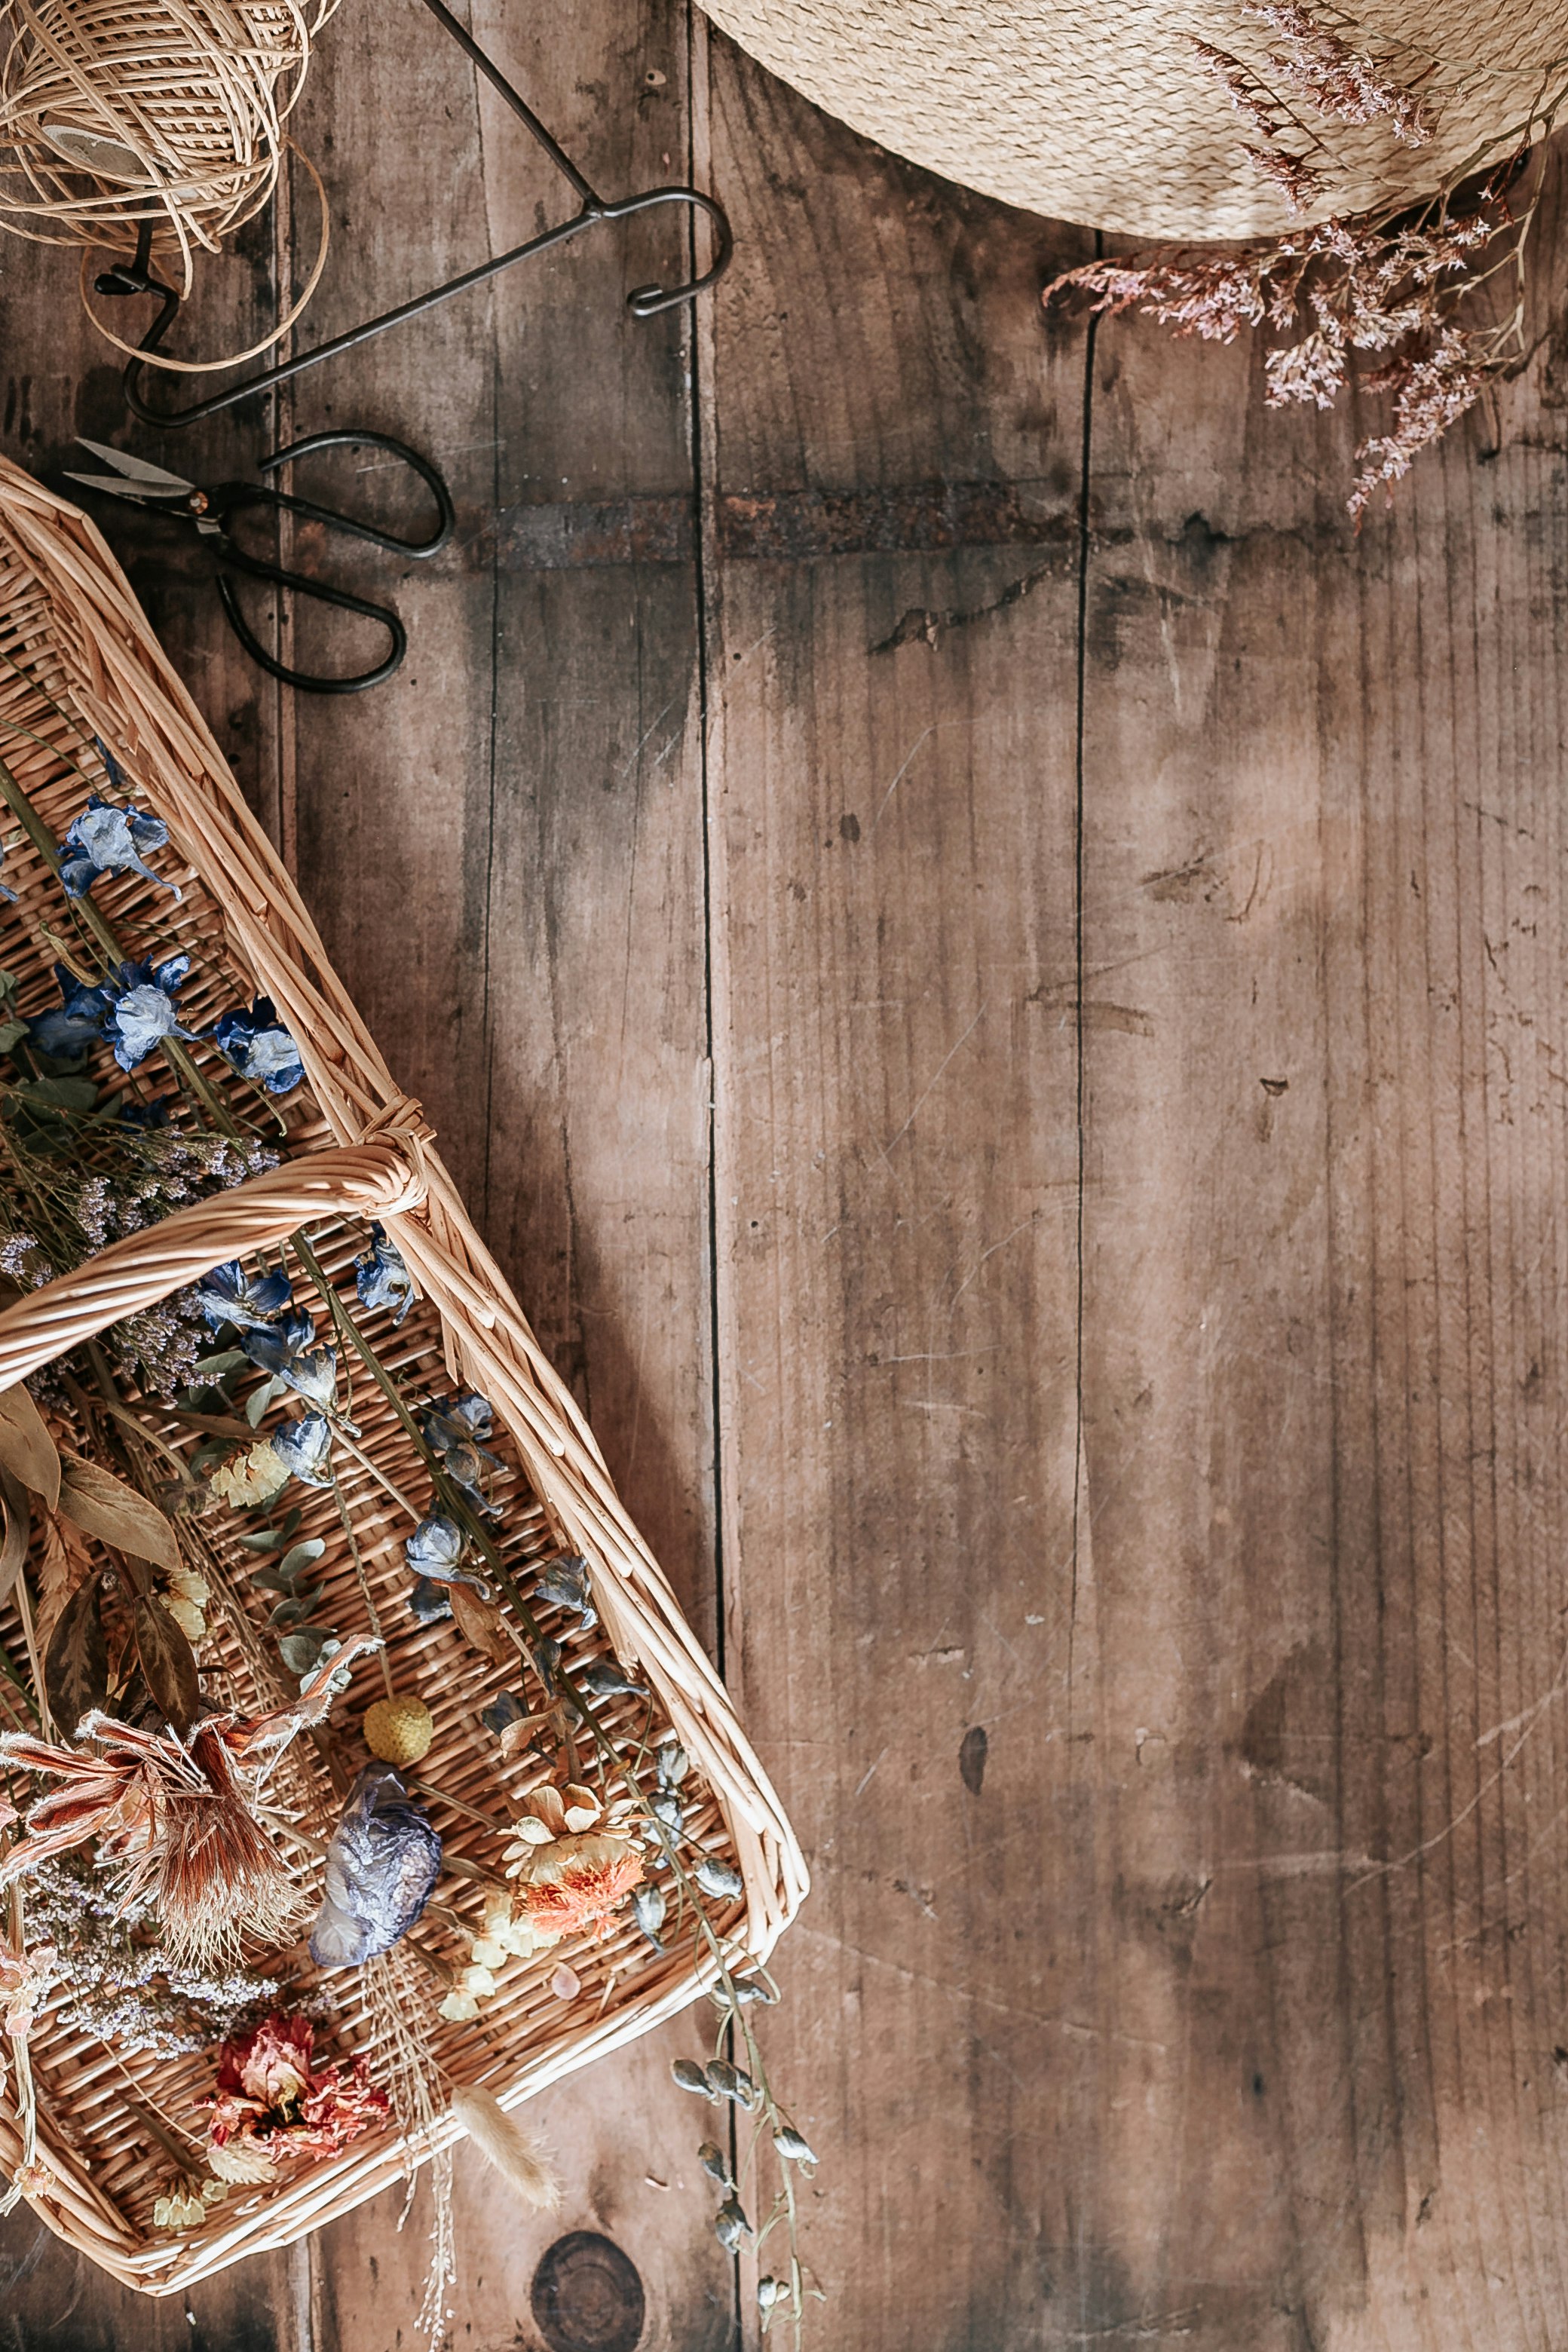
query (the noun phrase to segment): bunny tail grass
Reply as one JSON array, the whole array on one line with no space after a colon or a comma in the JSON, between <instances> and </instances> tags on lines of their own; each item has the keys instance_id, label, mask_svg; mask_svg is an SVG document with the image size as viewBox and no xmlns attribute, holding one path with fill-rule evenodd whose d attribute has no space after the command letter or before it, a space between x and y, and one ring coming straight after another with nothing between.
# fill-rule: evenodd
<instances>
[{"instance_id":1,"label":"bunny tail grass","mask_svg":"<svg viewBox=\"0 0 1568 2352\"><path fill-rule=\"evenodd\" d=\"M509 2182L524 2203L543 2210L555 2210L561 2200L561 2181L542 2146L485 2090L467 2085L455 2090L452 2100L452 2113L487 2159Z\"/></svg>"}]
</instances>

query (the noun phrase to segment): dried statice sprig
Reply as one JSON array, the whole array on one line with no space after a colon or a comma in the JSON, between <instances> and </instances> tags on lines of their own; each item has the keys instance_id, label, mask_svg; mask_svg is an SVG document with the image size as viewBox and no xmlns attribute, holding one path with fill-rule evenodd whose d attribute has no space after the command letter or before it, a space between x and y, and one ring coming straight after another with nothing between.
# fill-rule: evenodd
<instances>
[{"instance_id":1,"label":"dried statice sprig","mask_svg":"<svg viewBox=\"0 0 1568 2352\"><path fill-rule=\"evenodd\" d=\"M1446 329L1431 350L1402 355L1367 379L1370 387L1393 394L1394 404L1393 431L1363 441L1356 452L1362 467L1349 504L1358 520L1380 485L1392 496L1392 486L1405 476L1415 457L1479 399L1489 376L1486 362L1472 355L1472 339L1458 329Z\"/></svg>"},{"instance_id":2,"label":"dried statice sprig","mask_svg":"<svg viewBox=\"0 0 1568 2352\"><path fill-rule=\"evenodd\" d=\"M1195 37L1190 42L1196 62L1221 88L1262 144L1243 142L1239 151L1255 170L1277 189L1293 213L1303 214L1322 202L1330 188L1328 147L1289 102L1294 97L1331 121L1353 126L1383 120L1396 139L1413 149L1429 142L1436 126L1419 100L1380 64L1352 47L1340 34L1318 22L1297 0L1245 0L1243 14L1269 29L1277 44L1257 66ZM1282 143L1289 136L1307 142L1306 154Z\"/></svg>"},{"instance_id":3,"label":"dried statice sprig","mask_svg":"<svg viewBox=\"0 0 1568 2352\"><path fill-rule=\"evenodd\" d=\"M89 2032L127 2054L145 2051L167 2056L194 2053L229 2037L277 2001L275 1982L240 1969L211 1972L184 1965L166 1950L157 1937L152 1902L146 1898L125 1905L83 1867L59 1860L39 1863L28 1879L28 1930L55 1948L59 1976L50 2000L62 2025Z\"/></svg>"},{"instance_id":4,"label":"dried statice sprig","mask_svg":"<svg viewBox=\"0 0 1568 2352\"><path fill-rule=\"evenodd\" d=\"M1268 57L1268 68L1284 87L1332 120L1353 126L1383 120L1397 141L1415 149L1430 142L1436 125L1419 99L1394 77L1386 67L1351 47L1339 34L1317 21L1297 0L1244 0L1243 15L1266 26L1276 41Z\"/></svg>"},{"instance_id":5,"label":"dried statice sprig","mask_svg":"<svg viewBox=\"0 0 1568 2352\"><path fill-rule=\"evenodd\" d=\"M1236 109L1259 136L1271 141L1279 138L1294 122L1289 111L1274 93L1266 89L1252 69L1228 52L1194 36L1190 44L1200 65L1220 86Z\"/></svg>"},{"instance_id":6,"label":"dried statice sprig","mask_svg":"<svg viewBox=\"0 0 1568 2352\"><path fill-rule=\"evenodd\" d=\"M1323 196L1329 185L1322 173L1305 159L1280 149L1265 149L1244 144L1241 151L1262 175L1276 186L1293 213L1304 214Z\"/></svg>"},{"instance_id":7,"label":"dried statice sprig","mask_svg":"<svg viewBox=\"0 0 1568 2352\"><path fill-rule=\"evenodd\" d=\"M1359 522L1378 486L1391 489L1418 454L1479 400L1487 380L1514 359L1520 340L1519 312L1499 326L1467 326L1455 316L1460 305L1499 268L1517 261L1531 215L1510 211L1501 172L1484 184L1468 212L1457 213L1440 197L1415 216L1330 220L1245 252L1184 251L1147 261L1104 259L1064 274L1044 289L1047 304L1070 289L1093 296L1096 312L1111 317L1136 309L1182 335L1228 343L1243 330L1267 325L1281 338L1264 354L1265 402L1274 407L1304 401L1327 410L1350 385L1394 400L1392 430L1362 442L1348 509ZM1382 364L1355 376L1352 362L1357 354L1377 354Z\"/></svg>"}]
</instances>

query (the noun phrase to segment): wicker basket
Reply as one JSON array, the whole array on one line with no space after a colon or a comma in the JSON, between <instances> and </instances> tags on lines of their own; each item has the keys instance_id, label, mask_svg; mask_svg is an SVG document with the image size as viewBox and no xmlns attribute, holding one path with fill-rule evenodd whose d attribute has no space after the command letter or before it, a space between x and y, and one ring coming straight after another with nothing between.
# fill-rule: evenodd
<instances>
[{"instance_id":1,"label":"wicker basket","mask_svg":"<svg viewBox=\"0 0 1568 2352\"><path fill-rule=\"evenodd\" d=\"M140 803L165 820L172 838L160 861L184 893L178 906L132 875L100 884L94 897L110 921L150 919L194 956L211 1001L190 991L188 1026L205 1027L217 1003L268 993L301 1047L307 1080L284 1106L284 1163L274 1172L180 1212L0 1313L0 1389L225 1258L278 1243L304 1227L329 1277L343 1281L371 1217L384 1221L422 1295L401 1328L366 1323L405 1390L476 1387L493 1402L506 1468L505 1552L515 1579L565 1550L589 1562L601 1625L584 1637L540 1609L577 1664L607 1652L638 1669L652 1699L605 1701L601 1719L614 1735L653 1710L689 1750L688 1826L699 1844L739 1868L745 1890L709 1914L727 1958L763 1958L806 1889L800 1851L714 1674L616 1494L592 1436L467 1218L415 1104L400 1092L337 981L299 896L245 805L205 727L153 640L123 577L90 523L11 466L0 463L0 754L47 822L63 826L81 803L80 766L102 766L93 739L111 746ZM189 2130L212 2061L122 2055L43 2014L31 2042L47 2192L32 2200L41 2219L95 2262L137 2289L166 2295L258 2250L281 2247L367 2199L458 2134L449 2118L417 2147L387 2131L263 2189L239 2192L203 2227L176 2237L153 2229L151 2206L171 2167L137 2124L138 2105ZM606 1944L571 1952L583 1992L563 2005L548 1985L552 1960L514 1961L479 2022L440 2028L438 2058L453 2082L480 2082L510 2106L684 2008L712 1977L691 1943L661 1958L628 1921ZM495 1855L483 1822L508 1815L544 1772L530 1757L504 1765L474 1715L509 1679L444 1624L419 1626L404 1606L401 1532L368 1477L350 1495L398 1687L422 1696L437 1721L429 1810L451 1858ZM4 950L26 1005L47 992L48 948L36 934L54 882L36 850L10 851L4 878L18 891ZM413 1447L389 1405L356 1399L361 1449L395 1485L419 1475ZM326 1537L333 1609L345 1632L364 1615L330 1496L314 1496L305 1528ZM432 1948L460 1966L478 1893L462 1876L443 1879ZM329 1979L342 2047L364 2045L353 1971ZM324 1822L340 1801L320 1757L297 1742ZM21 2146L17 2125L0 2105L0 2164L14 2171ZM233 1078L210 1045L190 1049L214 1087ZM0 1638L20 1640L15 1612L0 1614ZM251 1653L224 1649L237 1674Z\"/></svg>"},{"instance_id":2,"label":"wicker basket","mask_svg":"<svg viewBox=\"0 0 1568 2352\"><path fill-rule=\"evenodd\" d=\"M1237 240L1279 234L1300 221L1405 205L1513 150L1568 81L1568 0L1360 0L1354 8L1309 10L1420 94L1436 131L1426 145L1404 146L1383 120L1352 125L1301 110L1322 147L1325 194L1297 215L1241 151L1256 137L1194 53L1197 39L1267 70L1270 31L1241 0L1203 0L1194 10L1173 10L1155 0L1104 0L1087 9L1068 0L702 0L708 15L760 61L830 113L908 159L1010 205L1142 237Z\"/></svg>"}]
</instances>

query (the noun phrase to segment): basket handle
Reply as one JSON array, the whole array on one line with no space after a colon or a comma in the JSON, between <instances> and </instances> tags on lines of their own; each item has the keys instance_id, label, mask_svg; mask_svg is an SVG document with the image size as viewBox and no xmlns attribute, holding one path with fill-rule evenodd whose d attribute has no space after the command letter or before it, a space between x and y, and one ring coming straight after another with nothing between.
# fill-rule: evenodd
<instances>
[{"instance_id":1,"label":"basket handle","mask_svg":"<svg viewBox=\"0 0 1568 2352\"><path fill-rule=\"evenodd\" d=\"M0 1313L0 1392L115 1322L149 1307L225 1262L284 1241L306 1223L336 1214L379 1218L416 1208L426 1196L426 1181L401 1150L388 1140L312 1152L229 1190L181 1209L150 1228L112 1244L73 1272L39 1287Z\"/></svg>"}]
</instances>

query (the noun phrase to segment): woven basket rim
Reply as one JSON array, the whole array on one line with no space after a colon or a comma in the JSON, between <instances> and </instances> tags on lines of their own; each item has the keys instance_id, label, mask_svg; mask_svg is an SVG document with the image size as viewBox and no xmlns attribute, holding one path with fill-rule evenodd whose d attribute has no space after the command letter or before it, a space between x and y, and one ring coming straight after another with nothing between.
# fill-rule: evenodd
<instances>
[{"instance_id":1,"label":"woven basket rim","mask_svg":"<svg viewBox=\"0 0 1568 2352\"><path fill-rule=\"evenodd\" d=\"M588 1561L605 1633L617 1656L639 1667L716 1801L744 1883L743 1911L727 1935L729 1957L763 1962L808 1891L801 1848L717 1675L616 1492L584 1416L541 1349L509 1286L470 1223L418 1106L400 1090L338 978L296 887L242 797L212 736L155 639L106 544L86 516L0 458L0 597L12 562L47 596L57 644L83 725L114 745L141 803L168 824L172 845L218 901L227 948L294 1034L322 1126L321 1144L202 1209L270 1202L273 1221L308 1223L323 1180L359 1180L439 1322L450 1377L489 1396L546 1517ZM39 2219L126 2284L153 2294L174 2294L255 2251L283 2246L360 2203L458 2136L449 2121L419 2143L388 2134L285 2181L247 2214L183 2238L144 2242L63 2148L45 2147L59 2195L33 2202ZM128 1283L150 1299L189 1279L195 1258L228 1257L197 1212L184 1210L0 1314L0 1390L127 1309ZM509 2106L657 2025L701 1995L714 1972L695 1957L658 1969L586 2032L576 2027L488 2084ZM17 2125L0 2111L0 2162L14 2169L22 2147ZM110 1315L94 1285L119 1284Z\"/></svg>"}]
</instances>

